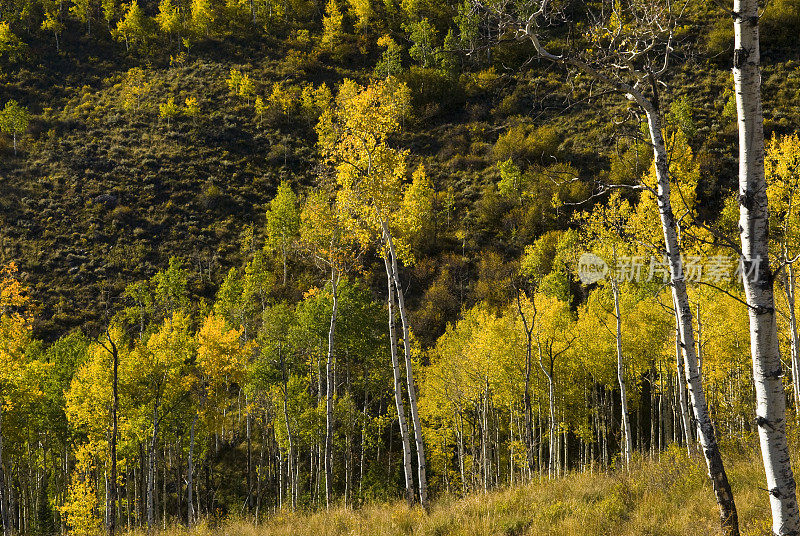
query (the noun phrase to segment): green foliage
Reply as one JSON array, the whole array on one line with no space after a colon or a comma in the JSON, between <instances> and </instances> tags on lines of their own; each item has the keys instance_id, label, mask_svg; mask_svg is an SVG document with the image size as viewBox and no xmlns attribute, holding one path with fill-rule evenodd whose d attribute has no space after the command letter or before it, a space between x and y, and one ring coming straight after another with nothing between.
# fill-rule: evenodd
<instances>
[{"instance_id":1,"label":"green foliage","mask_svg":"<svg viewBox=\"0 0 800 536\"><path fill-rule=\"evenodd\" d=\"M157 517L185 505L190 428L194 430L195 502L212 525L225 513L251 517L282 508L271 524L311 519L288 510L322 508L319 455L324 424L324 368L331 309L330 267L341 270L335 358L334 499L348 506L319 519L355 519L352 507L376 498L392 500L403 491L384 302L384 221L397 243L413 338L431 486L437 497L536 479L539 460L529 469L524 434L525 331L515 304L515 289L537 290L520 303L533 322L532 410L545 457L549 444L546 379L537 358L556 354L556 430L566 438L567 469L595 471L580 507L570 502L566 479L548 483L562 492L529 517L514 506L531 502L512 487L491 517L500 532L521 533L542 522L541 532L581 533L567 521L583 506L596 513L597 533L611 533L634 510L642 482L596 470L612 466L618 435L610 295L605 285L581 286L575 276L576 255L592 247L605 254L609 243L643 257L660 238L654 197L644 190L600 206L610 228L590 234L575 210L591 209L603 184L653 184L651 147L623 139L638 126L627 107L586 82L535 60L529 43L508 41L486 47L486 22L472 2L350 0L319 5L307 0L205 1L120 4L114 0L77 0L64 6L49 0L5 6L0 31L0 63L9 94L36 111L36 121L3 129L10 139L25 135L25 155L2 162L13 185L1 201L3 255L20 258L20 281L30 282L37 317L11 322L6 311L0 335L2 419L7 485L29 529L59 510L52 532L100 530L110 458L110 352L88 337L62 334L77 326L105 343L104 330L120 349L119 465L123 507L141 513L154 409L160 414L155 443ZM674 46L682 62L669 64L676 89L661 92L675 194L681 214L736 236L735 164L735 103L725 62L733 43L730 20L691 7ZM633 418L642 425L636 449L649 452L650 399L668 401L674 393L674 341L666 296L655 285L623 285L624 352ZM731 297L710 289L689 288L703 324L704 383L724 445L731 430L743 434L752 410L745 313ZM789 134L797 122L792 2L777 2L763 16L766 128ZM767 159L775 256L796 244L792 187L791 148L779 137ZM398 505L387 530L415 527L433 533L470 532L444 516L448 500L426 517ZM676 456L677 447L660 452L676 469L647 477L663 491L701 489L702 472ZM685 251L706 257L717 251L710 236L683 221ZM550 48L581 47L581 22L570 30L556 23ZM641 522L636 535L671 530L662 524ZM591 486L598 479L623 479L601 492ZM790 348L786 321L779 320L784 350ZM673 431L657 421L658 432L667 444ZM126 55L110 36L131 47Z\"/></svg>"},{"instance_id":2,"label":"green foliage","mask_svg":"<svg viewBox=\"0 0 800 536\"><path fill-rule=\"evenodd\" d=\"M458 5L458 12L455 20L459 33L459 42L460 46L467 49L471 49L474 47L479 35L480 14L475 8L473 3L468 0Z\"/></svg>"},{"instance_id":3,"label":"green foliage","mask_svg":"<svg viewBox=\"0 0 800 536\"><path fill-rule=\"evenodd\" d=\"M369 27L370 23L375 16L375 12L373 4L373 0L348 0L351 12L356 21L356 27L363 32Z\"/></svg>"},{"instance_id":4,"label":"green foliage","mask_svg":"<svg viewBox=\"0 0 800 536\"><path fill-rule=\"evenodd\" d=\"M732 51L734 42L734 34L733 25L728 17L724 17L716 20L710 27L706 37L706 49L709 56L721 58Z\"/></svg>"},{"instance_id":5,"label":"green foliage","mask_svg":"<svg viewBox=\"0 0 800 536\"><path fill-rule=\"evenodd\" d=\"M376 65L374 71L374 75L378 78L387 78L398 75L402 70L401 54L402 54L402 47L396 43L392 37L388 35L384 35L378 39L378 46L385 48L380 60Z\"/></svg>"},{"instance_id":6,"label":"green foliage","mask_svg":"<svg viewBox=\"0 0 800 536\"><path fill-rule=\"evenodd\" d=\"M528 125L522 124L510 128L499 137L493 148L493 154L497 161L504 161L510 159L519 165L538 163L543 163L557 155L558 148L560 143L560 134L553 126L546 126L533 128Z\"/></svg>"},{"instance_id":7,"label":"green foliage","mask_svg":"<svg viewBox=\"0 0 800 536\"><path fill-rule=\"evenodd\" d=\"M288 181L283 181L279 186L275 196L270 202L270 207L266 215L266 231L267 235L266 246L271 249L279 252L282 258L285 284L287 271L287 260L299 232L300 224L300 210L298 206L297 199Z\"/></svg>"},{"instance_id":8,"label":"green foliage","mask_svg":"<svg viewBox=\"0 0 800 536\"><path fill-rule=\"evenodd\" d=\"M344 16L335 0L329 0L325 9L325 14L323 18L323 33L320 42L321 47L329 51L333 51L339 46L344 32L343 27L343 20Z\"/></svg>"},{"instance_id":9,"label":"green foliage","mask_svg":"<svg viewBox=\"0 0 800 536\"><path fill-rule=\"evenodd\" d=\"M217 17L211 0L192 0L190 6L191 23L193 31L199 35L203 35L207 37L213 32L215 22Z\"/></svg>"},{"instance_id":10,"label":"green foliage","mask_svg":"<svg viewBox=\"0 0 800 536\"><path fill-rule=\"evenodd\" d=\"M418 63L421 67L426 68L434 66L436 62L436 30L426 17L417 22L411 22L404 26L412 45L409 51L410 57Z\"/></svg>"},{"instance_id":11,"label":"green foliage","mask_svg":"<svg viewBox=\"0 0 800 536\"><path fill-rule=\"evenodd\" d=\"M166 120L167 124L167 128L169 128L171 120L178 116L179 111L179 107L175 102L175 97L169 97L166 102L159 105L159 117Z\"/></svg>"},{"instance_id":12,"label":"green foliage","mask_svg":"<svg viewBox=\"0 0 800 536\"><path fill-rule=\"evenodd\" d=\"M12 61L19 59L21 54L24 49L24 45L20 39L14 34L9 23L6 21L0 21L0 56Z\"/></svg>"},{"instance_id":13,"label":"green foliage","mask_svg":"<svg viewBox=\"0 0 800 536\"><path fill-rule=\"evenodd\" d=\"M764 10L760 23L761 30L760 34L765 45L776 45L788 47L797 46L800 42L800 5L793 1L789 0L777 0L768 5Z\"/></svg>"},{"instance_id":14,"label":"green foliage","mask_svg":"<svg viewBox=\"0 0 800 536\"><path fill-rule=\"evenodd\" d=\"M17 146L17 138L23 134L27 130L30 119L30 112L23 106L14 100L8 100L0 113L0 131L11 135L13 139L14 151L16 154Z\"/></svg>"},{"instance_id":15,"label":"green foliage","mask_svg":"<svg viewBox=\"0 0 800 536\"><path fill-rule=\"evenodd\" d=\"M668 116L668 124L674 128L678 128L688 140L692 140L697 134L697 128L692 116L692 109L687 99L683 97L671 103L670 110Z\"/></svg>"},{"instance_id":16,"label":"green foliage","mask_svg":"<svg viewBox=\"0 0 800 536\"><path fill-rule=\"evenodd\" d=\"M180 9L178 5L173 4L172 0L160 0L158 7L158 12L155 18L155 21L161 31L170 36L178 34L182 28L181 13Z\"/></svg>"},{"instance_id":17,"label":"green foliage","mask_svg":"<svg viewBox=\"0 0 800 536\"><path fill-rule=\"evenodd\" d=\"M117 25L114 31L115 38L126 43L126 49L134 48L145 44L149 34L149 20L144 13L137 0L133 0L128 5L124 15Z\"/></svg>"}]
</instances>

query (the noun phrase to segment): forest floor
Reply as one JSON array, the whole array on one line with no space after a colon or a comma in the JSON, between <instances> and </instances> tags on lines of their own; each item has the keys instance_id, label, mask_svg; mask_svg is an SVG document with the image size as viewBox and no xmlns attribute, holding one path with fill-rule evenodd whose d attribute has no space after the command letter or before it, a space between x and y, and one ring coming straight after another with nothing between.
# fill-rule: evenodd
<instances>
[{"instance_id":1,"label":"forest floor","mask_svg":"<svg viewBox=\"0 0 800 536\"><path fill-rule=\"evenodd\" d=\"M417 508L411 510L402 502L368 505L358 509L338 508L329 511L279 514L257 526L244 520L231 520L215 526L201 524L190 531L177 527L162 532L159 536L306 536L480 535L617 536L700 536L720 534L718 513L710 483L705 475L705 464L699 456L688 457L684 450L673 447L656 459L640 458L633 463L630 471L572 473L552 481L545 478L523 485L483 493L475 492L465 497L445 496L436 500L428 514ZM743 536L770 535L770 512L758 447L748 449L738 448L734 455L729 448L725 461L735 496Z\"/></svg>"}]
</instances>

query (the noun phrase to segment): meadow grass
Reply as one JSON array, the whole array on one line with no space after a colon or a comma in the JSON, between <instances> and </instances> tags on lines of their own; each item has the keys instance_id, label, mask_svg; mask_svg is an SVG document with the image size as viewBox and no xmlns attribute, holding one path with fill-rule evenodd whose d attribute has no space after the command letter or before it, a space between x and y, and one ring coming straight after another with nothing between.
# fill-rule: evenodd
<instances>
[{"instance_id":1,"label":"meadow grass","mask_svg":"<svg viewBox=\"0 0 800 536\"><path fill-rule=\"evenodd\" d=\"M161 532L160 536L396 536L404 535L447 536L705 536L720 535L718 511L704 463L698 456L690 457L676 447L661 454L658 460L636 459L629 471L572 473L557 480L540 479L524 485L483 493L477 492L464 497L445 496L437 499L427 514L419 508L410 508L402 501L367 505L360 508L337 507L326 511L308 512L281 512L256 525L250 521L231 519L214 524L203 522L190 530L177 526ZM740 449L733 458L726 459L729 477L734 491L743 535L752 536L770 535L770 515L762 465L757 451Z\"/></svg>"}]
</instances>

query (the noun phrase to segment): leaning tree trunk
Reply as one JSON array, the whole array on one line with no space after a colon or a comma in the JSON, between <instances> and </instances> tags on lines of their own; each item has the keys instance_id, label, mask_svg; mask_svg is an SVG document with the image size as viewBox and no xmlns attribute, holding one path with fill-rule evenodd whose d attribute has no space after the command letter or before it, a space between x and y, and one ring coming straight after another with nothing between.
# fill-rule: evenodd
<instances>
[{"instance_id":1,"label":"leaning tree trunk","mask_svg":"<svg viewBox=\"0 0 800 536\"><path fill-rule=\"evenodd\" d=\"M592 77L608 84L627 98L636 102L646 114L654 153L657 188L657 199L672 283L673 298L678 306L681 336L690 396L697 420L698 431L720 511L723 531L730 535L738 535L738 516L715 436L713 425L709 417L695 352L691 310L681 266L680 250L677 239L676 226L670 200L669 162L663 137L657 102L648 100L636 85L631 85L604 73L575 57L551 55L542 45L536 32L527 28L526 33L540 56L554 62L573 66ZM734 0L734 12L742 16L743 10L739 8L746 2L749 7L747 21L757 21L757 0ZM788 475L790 480L794 519L797 519L797 507L794 498L794 482L789 468ZM651 72L647 77L654 91L658 88L659 81L656 73ZM763 184L763 134L760 139L761 153L761 178ZM740 43L739 31L743 18L737 18L737 43ZM737 90L737 106L742 117L741 95ZM750 81L758 87L758 70L756 61L755 77ZM761 129L760 97L758 103L758 124ZM756 27L755 36L755 56L757 61L758 52ZM761 188L765 206L766 202L765 188ZM740 139L748 139L743 137L740 118ZM735 66L733 78L737 79L737 70ZM783 433L783 446L787 442ZM766 251L766 239L762 245ZM782 488L779 494L789 490ZM788 469L788 454L785 464Z\"/></svg>"},{"instance_id":2,"label":"leaning tree trunk","mask_svg":"<svg viewBox=\"0 0 800 536\"><path fill-rule=\"evenodd\" d=\"M424 509L428 509L426 464L426 457L421 422L418 411L416 388L413 373L413 366L411 352L410 332L404 300L404 296L398 270L397 259L392 238L387 225L384 222L384 231L391 258L391 266L392 276L395 286L398 307L400 314L403 338L407 387L416 447L418 468L418 479L420 502Z\"/></svg>"},{"instance_id":3,"label":"leaning tree trunk","mask_svg":"<svg viewBox=\"0 0 800 536\"><path fill-rule=\"evenodd\" d=\"M402 383L397 354L397 346L393 306L395 299L391 265L387 253L384 257L385 266L387 275L390 352L392 364L394 384L394 392L403 449L403 462L407 502L411 505L414 501L414 492L413 473L411 461L411 451L405 406L402 396Z\"/></svg>"},{"instance_id":4,"label":"leaning tree trunk","mask_svg":"<svg viewBox=\"0 0 800 536\"><path fill-rule=\"evenodd\" d=\"M742 276L750 322L752 363L756 397L756 419L772 512L773 532L779 535L800 534L800 518L785 429L785 401L782 380L782 371L774 299L774 275L771 271L768 256L769 233L768 208L764 170L764 143L760 80L760 60L757 0L733 0L735 43L733 69L739 132L739 190Z\"/></svg>"},{"instance_id":5,"label":"leaning tree trunk","mask_svg":"<svg viewBox=\"0 0 800 536\"><path fill-rule=\"evenodd\" d=\"M620 390L621 408L621 417L624 436L624 455L626 468L629 468L633 448L632 439L632 433L628 411L626 385L624 375L622 347L622 325L619 301L619 290L617 281L612 279L612 289L616 322L616 342L617 364L617 378Z\"/></svg>"},{"instance_id":6,"label":"leaning tree trunk","mask_svg":"<svg viewBox=\"0 0 800 536\"><path fill-rule=\"evenodd\" d=\"M335 388L333 367L335 334L338 304L337 281L337 274L336 269L332 267L331 274L332 298L332 308L328 338L328 347L326 365L326 429L324 451L325 488L326 496L326 507L331 508L333 474L332 469L332 451L334 416L334 392Z\"/></svg>"},{"instance_id":7,"label":"leaning tree trunk","mask_svg":"<svg viewBox=\"0 0 800 536\"><path fill-rule=\"evenodd\" d=\"M654 154L657 183L657 199L664 237L666 253L669 265L673 297L678 317L686 380L697 424L697 431L705 458L720 512L722 528L725 534L735 536L739 534L738 517L732 492L722 460L713 425L708 410L698 366L691 308L681 263L680 247L678 242L676 224L671 204L669 174L669 159L663 137L658 109L649 102L641 99L640 103L645 108Z\"/></svg>"}]
</instances>

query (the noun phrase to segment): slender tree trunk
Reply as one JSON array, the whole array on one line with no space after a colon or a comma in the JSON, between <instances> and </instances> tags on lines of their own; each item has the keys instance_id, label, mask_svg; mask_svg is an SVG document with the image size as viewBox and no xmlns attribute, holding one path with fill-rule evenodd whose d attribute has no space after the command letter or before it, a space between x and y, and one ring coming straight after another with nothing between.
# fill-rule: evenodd
<instances>
[{"instance_id":1,"label":"slender tree trunk","mask_svg":"<svg viewBox=\"0 0 800 536\"><path fill-rule=\"evenodd\" d=\"M752 362L756 396L756 417L772 512L774 534L782 535L800 535L800 515L796 498L796 485L791 466L785 428L786 411L782 380L782 370L774 298L774 275L770 268L768 255L769 237L769 216L764 169L764 146L758 19L758 0L734 0L733 10L734 16L735 44L733 70L739 130L739 179L740 227L742 252L742 276L750 321Z\"/></svg>"},{"instance_id":2,"label":"slender tree trunk","mask_svg":"<svg viewBox=\"0 0 800 536\"><path fill-rule=\"evenodd\" d=\"M633 447L632 438L632 433L628 411L626 383L625 383L623 362L622 345L622 325L618 283L613 279L612 286L616 326L617 378L620 390L621 410L621 416L623 432L624 447L624 457L626 468L628 468L630 464Z\"/></svg>"},{"instance_id":3,"label":"slender tree trunk","mask_svg":"<svg viewBox=\"0 0 800 536\"><path fill-rule=\"evenodd\" d=\"M648 102L644 102L654 152L655 168L658 183L657 198L665 244L666 253L669 264L673 296L679 324L686 379L697 425L697 430L720 511L722 529L725 534L738 536L739 532L737 511L716 438L713 424L709 415L696 355L691 305L689 300L681 262L680 246L678 242L676 224L671 204L669 174L669 160L663 137L658 109ZM683 377L678 380L683 383Z\"/></svg>"},{"instance_id":4,"label":"slender tree trunk","mask_svg":"<svg viewBox=\"0 0 800 536\"><path fill-rule=\"evenodd\" d=\"M288 408L288 379L285 361L281 347L279 350L283 381L283 410L286 423L287 435L289 446L287 457L287 471L286 475L289 481L288 483L290 487L291 496L292 510L296 509L296 494L294 493L295 483L294 475L292 469L294 446L294 440L290 423ZM283 472L282 467L280 472Z\"/></svg>"},{"instance_id":5,"label":"slender tree trunk","mask_svg":"<svg viewBox=\"0 0 800 536\"><path fill-rule=\"evenodd\" d=\"M248 515L253 512L252 497L253 492L252 485L252 424L249 400L247 394L245 394L245 404L246 414L245 418L246 434L247 461L246 466L246 485L247 489L246 506Z\"/></svg>"},{"instance_id":6,"label":"slender tree trunk","mask_svg":"<svg viewBox=\"0 0 800 536\"><path fill-rule=\"evenodd\" d=\"M196 518L193 500L193 486L194 464L195 429L199 414L195 413L190 428L190 439L188 456L187 479L187 524L191 527Z\"/></svg>"},{"instance_id":7,"label":"slender tree trunk","mask_svg":"<svg viewBox=\"0 0 800 536\"><path fill-rule=\"evenodd\" d=\"M4 439L2 427L3 411L3 401L0 399L0 525L2 525L3 535L4 536L8 535L11 530L9 523L9 504L7 492L5 473L3 445Z\"/></svg>"},{"instance_id":8,"label":"slender tree trunk","mask_svg":"<svg viewBox=\"0 0 800 536\"><path fill-rule=\"evenodd\" d=\"M118 409L119 405L118 386L118 371L119 359L117 347L109 334L108 338L111 346L112 364L112 431L110 444L111 466L111 470L108 503L108 510L107 531L110 536L114 536L116 528L117 508L117 451L118 429Z\"/></svg>"},{"instance_id":9,"label":"slender tree trunk","mask_svg":"<svg viewBox=\"0 0 800 536\"><path fill-rule=\"evenodd\" d=\"M154 405L153 417L152 436L148 446L147 458L147 479L146 502L146 512L147 528L148 532L154 530L155 526L155 506L154 502L156 470L156 447L158 432L158 400Z\"/></svg>"},{"instance_id":10,"label":"slender tree trunk","mask_svg":"<svg viewBox=\"0 0 800 536\"><path fill-rule=\"evenodd\" d=\"M526 335L526 356L523 400L524 404L525 432L525 440L528 464L531 471L535 471L535 462L533 438L534 438L532 418L532 413L530 389L531 364L532 356L532 334L536 318L536 312L535 303L532 298L533 310L529 325L521 303L519 292L517 292L517 307Z\"/></svg>"},{"instance_id":11,"label":"slender tree trunk","mask_svg":"<svg viewBox=\"0 0 800 536\"><path fill-rule=\"evenodd\" d=\"M261 438L260 453L256 477L256 500L254 520L255 524L259 525L262 500L262 488L264 477L264 463L267 438L267 421L265 415L262 420L262 431Z\"/></svg>"},{"instance_id":12,"label":"slender tree trunk","mask_svg":"<svg viewBox=\"0 0 800 536\"><path fill-rule=\"evenodd\" d=\"M682 354L680 332L680 321L677 306L675 310L676 327L675 340L677 379L681 419L684 432L684 438L686 445L688 455L691 456L693 449L693 443L691 435L691 426L689 417L685 383L684 378L686 378L682 361Z\"/></svg>"},{"instance_id":13,"label":"slender tree trunk","mask_svg":"<svg viewBox=\"0 0 800 536\"><path fill-rule=\"evenodd\" d=\"M418 411L417 397L411 352L410 330L404 300L404 295L399 274L396 255L391 235L387 226L384 221L383 229L391 260L390 268L395 286L397 302L401 320L403 338L407 386L417 455L420 504L426 509L428 508L426 465L426 456L421 421Z\"/></svg>"},{"instance_id":14,"label":"slender tree trunk","mask_svg":"<svg viewBox=\"0 0 800 536\"><path fill-rule=\"evenodd\" d=\"M390 351L392 364L394 384L394 392L403 449L403 462L407 502L411 505L414 501L414 492L413 473L411 461L411 451L408 428L406 420L406 411L402 396L402 384L397 353L397 345L395 327L395 321L393 307L395 299L391 265L387 254L384 259L387 276Z\"/></svg>"},{"instance_id":15,"label":"slender tree trunk","mask_svg":"<svg viewBox=\"0 0 800 536\"><path fill-rule=\"evenodd\" d=\"M697 348L696 352L698 363L698 372L700 376L702 383L703 365L704 361L703 334L703 326L700 313L701 313L701 307L698 301L697 308Z\"/></svg>"},{"instance_id":16,"label":"slender tree trunk","mask_svg":"<svg viewBox=\"0 0 800 536\"><path fill-rule=\"evenodd\" d=\"M785 292L787 301L789 317L791 362L792 370L792 379L795 409L796 416L800 421L800 339L798 335L796 316L795 283L794 267L792 263L786 266L786 278Z\"/></svg>"},{"instance_id":17,"label":"slender tree trunk","mask_svg":"<svg viewBox=\"0 0 800 536\"><path fill-rule=\"evenodd\" d=\"M338 305L338 275L336 269L332 267L331 272L332 308L328 338L328 346L326 364L326 425L324 461L325 477L326 507L331 508L333 477L332 460L332 452L334 417L334 399L335 389L333 371L335 334Z\"/></svg>"},{"instance_id":18,"label":"slender tree trunk","mask_svg":"<svg viewBox=\"0 0 800 536\"><path fill-rule=\"evenodd\" d=\"M364 402L362 416L363 414L363 420L361 428L360 456L359 465L359 487L358 491L359 501L363 498L363 488L364 468L366 445L367 412L368 392L365 388Z\"/></svg>"}]
</instances>

